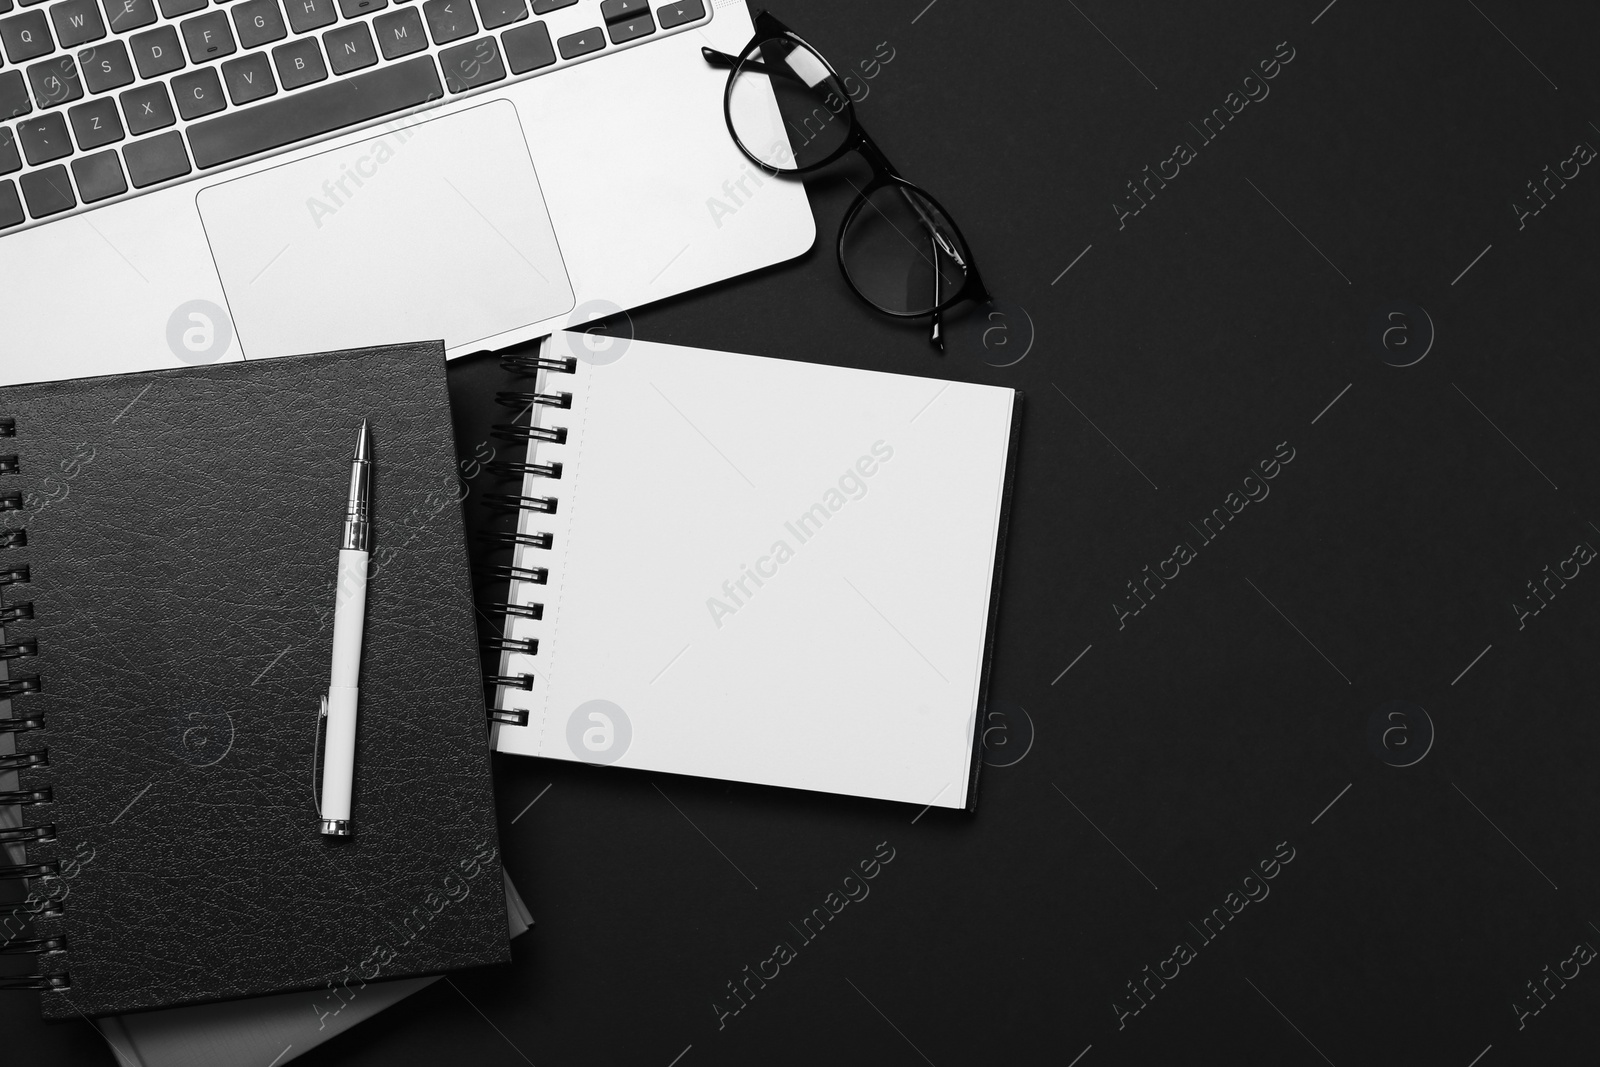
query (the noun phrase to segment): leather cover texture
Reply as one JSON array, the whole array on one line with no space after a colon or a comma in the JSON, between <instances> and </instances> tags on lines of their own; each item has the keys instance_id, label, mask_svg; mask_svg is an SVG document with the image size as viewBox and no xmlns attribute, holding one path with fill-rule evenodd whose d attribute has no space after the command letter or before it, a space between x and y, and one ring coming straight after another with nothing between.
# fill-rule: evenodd
<instances>
[{"instance_id":1,"label":"leather cover texture","mask_svg":"<svg viewBox=\"0 0 1600 1067\"><path fill-rule=\"evenodd\" d=\"M61 902L60 917L36 919L37 937L65 937L67 950L40 956L42 972L69 974L71 990L40 994L46 1018L89 1016L319 987L333 1012L368 983L508 960L509 952L476 630L441 344L424 343L0 389L0 414L14 417L19 472L0 476L0 493L21 489L25 506L0 525L26 528L26 546L0 549L4 569L26 563L30 581L4 587L6 604L32 601L35 617L6 627L6 641L37 637L38 657L10 661L11 677L38 671L42 691L13 699L13 715L43 714L45 728L17 735L20 752L48 748L48 765L20 774L23 789L52 788L53 801L24 808L24 822L56 824L56 840L29 846L29 860L60 865L29 888ZM355 436L362 417L373 425L374 531L363 656L352 839L327 839L318 834L314 782L319 700L328 683L338 547Z\"/></svg>"}]
</instances>

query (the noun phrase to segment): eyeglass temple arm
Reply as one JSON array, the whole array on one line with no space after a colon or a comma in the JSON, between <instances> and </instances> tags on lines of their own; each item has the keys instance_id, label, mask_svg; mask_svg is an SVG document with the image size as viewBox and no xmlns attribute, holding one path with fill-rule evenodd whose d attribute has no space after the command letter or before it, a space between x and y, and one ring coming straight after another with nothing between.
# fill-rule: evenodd
<instances>
[{"instance_id":1,"label":"eyeglass temple arm","mask_svg":"<svg viewBox=\"0 0 1600 1067\"><path fill-rule=\"evenodd\" d=\"M941 354L944 350L942 335L942 313L939 307L943 302L942 272L939 266L939 257L941 251L965 271L967 264L957 249L957 244L948 237L915 197L902 187L899 191L902 197L918 217L929 237L934 288L934 309L931 316L931 331L930 342Z\"/></svg>"},{"instance_id":2,"label":"eyeglass temple arm","mask_svg":"<svg viewBox=\"0 0 1600 1067\"><path fill-rule=\"evenodd\" d=\"M937 258L937 251L942 250L946 256L963 268L967 267L966 261L959 253L957 243L950 238L916 198L903 188L899 188L900 194L918 217L920 221L938 247L935 252L935 262Z\"/></svg>"},{"instance_id":3,"label":"eyeglass temple arm","mask_svg":"<svg viewBox=\"0 0 1600 1067\"><path fill-rule=\"evenodd\" d=\"M774 66L755 59L744 59L706 47L702 47L702 55L711 66L721 69L732 69L739 66L745 70L788 79L797 82L804 82L799 74L792 70L781 66Z\"/></svg>"}]
</instances>

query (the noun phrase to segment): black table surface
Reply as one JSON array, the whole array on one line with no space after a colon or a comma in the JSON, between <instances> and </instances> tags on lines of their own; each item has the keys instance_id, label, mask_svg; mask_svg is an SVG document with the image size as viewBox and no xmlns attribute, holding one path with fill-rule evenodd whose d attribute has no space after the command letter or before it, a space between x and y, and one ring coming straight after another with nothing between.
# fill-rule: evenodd
<instances>
[{"instance_id":1,"label":"black table surface","mask_svg":"<svg viewBox=\"0 0 1600 1067\"><path fill-rule=\"evenodd\" d=\"M519 758L496 759L504 856L537 921L504 968L458 975L302 1058L302 1064L517 1064L986 1063L1556 1064L1595 1060L1600 1002L1600 861L1581 827L1600 823L1596 702L1600 579L1587 564L1600 544L1594 235L1600 222L1594 12L1586 6L1462 0L1380 5L1356 0L1145 5L820 0L774 10L859 80L859 115L901 170L935 194L959 221L1006 313L1006 358L933 354L922 330L880 317L848 293L833 259L833 234L865 169L852 162L809 184L820 240L802 260L632 313L638 338L1018 387L1027 397L977 810L974 815ZM8 1063L114 1063L89 1025L39 1023L31 996L0 997ZM452 367L463 452L481 439L503 371L477 357ZM877 852L894 858L811 942L793 928Z\"/></svg>"}]
</instances>

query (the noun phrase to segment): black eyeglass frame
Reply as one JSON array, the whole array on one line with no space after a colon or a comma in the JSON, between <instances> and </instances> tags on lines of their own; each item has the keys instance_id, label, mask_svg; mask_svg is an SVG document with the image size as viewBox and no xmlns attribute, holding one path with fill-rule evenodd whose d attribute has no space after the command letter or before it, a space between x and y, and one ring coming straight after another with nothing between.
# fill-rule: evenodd
<instances>
[{"instance_id":1,"label":"black eyeglass frame","mask_svg":"<svg viewBox=\"0 0 1600 1067\"><path fill-rule=\"evenodd\" d=\"M942 322L945 311L968 300L984 304L993 298L981 279L971 248L950 212L928 192L902 176L863 127L847 92L841 97L843 108L833 114L848 121L850 130L843 142L825 157L804 166L785 169L776 168L756 157L740 138L732 119L731 102L734 82L749 55L763 42L784 38L817 58L841 89L845 80L823 54L764 9L754 16L755 34L737 57L706 47L701 50L708 63L730 68L724 95L724 119L735 145L746 158L769 174L799 176L815 172L857 151L872 169L872 177L864 189L857 189L857 197L843 219L836 243L836 257L845 282L860 299L884 314L903 319L932 318L932 344L943 351ZM845 264L845 240L851 226L874 193L883 188L894 188L903 194L914 193L940 213L954 234L947 234L919 208L914 198L906 197L933 242L943 247L945 254L964 269L964 281L953 293L939 300L937 250L934 259L935 306L926 311L902 312L884 308L860 290Z\"/></svg>"}]
</instances>

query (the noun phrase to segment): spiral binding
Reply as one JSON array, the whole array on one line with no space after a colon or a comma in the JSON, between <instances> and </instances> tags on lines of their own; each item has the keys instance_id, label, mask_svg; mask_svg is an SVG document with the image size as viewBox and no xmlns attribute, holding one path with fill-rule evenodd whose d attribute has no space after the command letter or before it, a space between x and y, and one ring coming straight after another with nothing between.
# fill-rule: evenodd
<instances>
[{"instance_id":1,"label":"spiral binding","mask_svg":"<svg viewBox=\"0 0 1600 1067\"><path fill-rule=\"evenodd\" d=\"M548 568L531 568L508 565L497 565L491 569L490 575L494 579L512 581L519 581L534 584L547 584L548 578Z\"/></svg>"},{"instance_id":2,"label":"spiral binding","mask_svg":"<svg viewBox=\"0 0 1600 1067\"><path fill-rule=\"evenodd\" d=\"M0 924L13 924L24 916L30 916L35 918L54 919L60 918L64 913L58 900L46 898L36 903L24 902L0 907Z\"/></svg>"},{"instance_id":3,"label":"spiral binding","mask_svg":"<svg viewBox=\"0 0 1600 1067\"><path fill-rule=\"evenodd\" d=\"M538 644L537 639L519 639L500 637L486 638L483 643L486 649L498 652L507 652L532 655L537 654Z\"/></svg>"},{"instance_id":4,"label":"spiral binding","mask_svg":"<svg viewBox=\"0 0 1600 1067\"><path fill-rule=\"evenodd\" d=\"M497 461L489 462L487 469L496 476L506 478L520 478L529 474L556 479L560 479L562 472L562 463L556 462L543 464L520 461Z\"/></svg>"},{"instance_id":5,"label":"spiral binding","mask_svg":"<svg viewBox=\"0 0 1600 1067\"><path fill-rule=\"evenodd\" d=\"M525 510L553 514L557 508L557 499L548 497L537 497L507 494L486 494L486 500L493 505L512 510Z\"/></svg>"},{"instance_id":6,"label":"spiral binding","mask_svg":"<svg viewBox=\"0 0 1600 1067\"><path fill-rule=\"evenodd\" d=\"M496 393L496 402L504 406L519 410L524 410L531 406L544 406L570 410L572 406L572 395L568 393L546 393L519 391L502 391Z\"/></svg>"},{"instance_id":7,"label":"spiral binding","mask_svg":"<svg viewBox=\"0 0 1600 1067\"><path fill-rule=\"evenodd\" d=\"M40 919L56 919L62 914L59 901L33 898L0 911L0 955L31 955L41 958L65 952L68 947L65 936L35 931L34 936L21 936L21 928ZM38 973L0 977L0 990L67 991L72 985L66 970L48 971L40 965ZM20 846L26 859L26 846L56 841L56 826L51 822L0 827L0 848ZM0 774L35 772L50 765L48 746L0 754ZM55 861L30 861L0 866L0 881L19 880L26 882L58 876L61 868ZM13 702L7 718L0 718L0 733L16 738L45 728L44 717L36 711L19 709ZM42 692L43 684L39 673L8 673L8 677L0 681L0 701L12 701ZM0 805L25 807L51 803L54 790L46 785L0 791ZM27 585L33 579L27 563L0 562L0 597L11 593L12 586ZM37 639L0 640L0 662L34 658L40 653ZM32 601L0 602L0 628L35 616ZM0 528L0 550L27 546L27 531L19 526ZM0 492L0 512L20 512L26 509L26 495L17 489ZM0 476L20 474L22 463L17 453L0 454ZM13 417L0 417L0 437L16 437L17 420Z\"/></svg>"},{"instance_id":8,"label":"spiral binding","mask_svg":"<svg viewBox=\"0 0 1600 1067\"><path fill-rule=\"evenodd\" d=\"M538 603L530 604L524 604L502 601L492 604L498 614L534 620L539 620L543 618L543 605Z\"/></svg>"},{"instance_id":9,"label":"spiral binding","mask_svg":"<svg viewBox=\"0 0 1600 1067\"><path fill-rule=\"evenodd\" d=\"M553 543L553 536L548 533L525 534L520 532L501 531L484 535L484 541L497 547L515 547L519 545L544 549L549 549Z\"/></svg>"},{"instance_id":10,"label":"spiral binding","mask_svg":"<svg viewBox=\"0 0 1600 1067\"><path fill-rule=\"evenodd\" d=\"M576 372L577 360L573 357L553 357L538 353L530 355L509 353L501 356L501 363L504 368L518 374L535 374L540 370L571 374ZM10 436L1 431L0 436Z\"/></svg>"},{"instance_id":11,"label":"spiral binding","mask_svg":"<svg viewBox=\"0 0 1600 1067\"><path fill-rule=\"evenodd\" d=\"M44 842L55 840L55 824L39 824L37 825L0 828L0 844L22 844L34 842Z\"/></svg>"},{"instance_id":12,"label":"spiral binding","mask_svg":"<svg viewBox=\"0 0 1600 1067\"><path fill-rule=\"evenodd\" d=\"M565 444L567 439L567 429L562 427L521 426L513 424L500 424L493 428L492 435L499 439L519 443L529 443L536 441L558 444ZM5 510L4 498L0 498L0 510Z\"/></svg>"},{"instance_id":13,"label":"spiral binding","mask_svg":"<svg viewBox=\"0 0 1600 1067\"><path fill-rule=\"evenodd\" d=\"M546 386L541 390L506 389L495 393L496 403L515 412L509 422L494 425L491 432L496 439L530 446L536 442L566 444L566 427L536 425L531 416L536 407L564 411L573 407L573 394ZM576 358L523 353L502 355L501 366L515 377L576 373ZM561 462L536 462L527 456L519 460L494 460L484 467L495 478L520 484L528 476L561 480L563 469ZM559 502L556 497L493 492L484 496L490 506L512 513L555 514ZM548 568L495 563L481 574L482 581L547 585ZM532 548L550 551L555 537L547 532L526 533L516 530L488 533L484 539L492 549ZM505 653L537 655L538 640L498 636L483 640L483 650L497 661ZM543 618L543 603L513 603L508 600L495 602L493 608L505 617L536 620ZM503 688L532 690L534 675L487 673L484 682L496 692ZM491 707L490 721L520 726L528 725L528 713L517 709Z\"/></svg>"}]
</instances>

